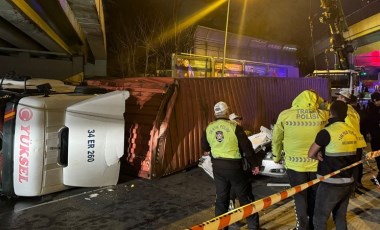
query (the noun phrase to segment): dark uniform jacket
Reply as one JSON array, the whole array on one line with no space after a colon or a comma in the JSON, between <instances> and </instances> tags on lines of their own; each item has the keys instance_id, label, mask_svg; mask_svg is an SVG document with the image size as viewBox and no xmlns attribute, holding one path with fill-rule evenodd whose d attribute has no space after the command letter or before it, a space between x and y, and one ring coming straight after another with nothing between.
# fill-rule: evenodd
<instances>
[{"instance_id":1,"label":"dark uniform jacket","mask_svg":"<svg viewBox=\"0 0 380 230\"><path fill-rule=\"evenodd\" d=\"M370 142L372 143L370 144L375 143L375 146L372 146L372 150L379 150L380 148L380 107L378 107L371 103L369 106L367 114L367 119L366 124L367 130L371 136L371 139L374 140Z\"/></svg>"}]
</instances>

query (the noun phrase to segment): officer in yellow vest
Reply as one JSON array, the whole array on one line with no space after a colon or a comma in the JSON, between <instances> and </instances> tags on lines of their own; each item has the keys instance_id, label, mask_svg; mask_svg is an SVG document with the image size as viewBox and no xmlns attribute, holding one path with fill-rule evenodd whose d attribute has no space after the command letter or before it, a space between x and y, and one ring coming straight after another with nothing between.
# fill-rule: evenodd
<instances>
[{"instance_id":1,"label":"officer in yellow vest","mask_svg":"<svg viewBox=\"0 0 380 230\"><path fill-rule=\"evenodd\" d=\"M348 106L345 102L337 100L332 103L330 109L331 118L329 120L329 124L322 130L318 133L308 152L310 158L319 160L318 166L317 177L323 176L350 165L355 162L358 143L357 131L344 121L347 115ZM350 169L341 172L336 175L326 179L321 182L317 190L316 197L316 203L313 221L314 225L314 229L326 229L328 220L332 211L334 221L337 229L347 229L347 224L346 217L348 204L354 181L352 170Z\"/></svg>"},{"instance_id":2,"label":"officer in yellow vest","mask_svg":"<svg viewBox=\"0 0 380 230\"><path fill-rule=\"evenodd\" d=\"M345 119L346 124L347 124L356 130L358 139L357 160L356 158L357 161L361 160L362 156L363 150L367 145L365 140L363 136L360 131L360 117L358 113L349 103L351 102L352 96L349 90L345 89L337 93L337 99L346 103L348 107L347 113L347 117ZM363 170L363 166L364 165L360 164L359 165L355 167L353 171L354 175L355 183L355 187L358 189L364 189L363 185L362 185L361 181Z\"/></svg>"},{"instance_id":3,"label":"officer in yellow vest","mask_svg":"<svg viewBox=\"0 0 380 230\"><path fill-rule=\"evenodd\" d=\"M317 161L309 158L307 154L310 146L313 142L317 133L322 129L327 122L328 118L328 111L320 109L320 104L325 101L313 90L305 90L298 95L292 102L292 107L281 112L273 129L272 144L273 160L278 163L281 159L281 151L285 152L284 160L290 185L293 187L300 184L305 183L316 178L317 165ZM312 229L313 222L312 221L314 207L315 197L317 186L314 186L294 195L296 214L296 228L303 230Z\"/></svg>"},{"instance_id":4,"label":"officer in yellow vest","mask_svg":"<svg viewBox=\"0 0 380 230\"><path fill-rule=\"evenodd\" d=\"M259 163L257 157L254 153L252 145L241 126L239 126L236 122L229 120L229 109L226 103L221 101L215 104L214 109L216 120L209 124L203 134L201 139L202 149L206 152L211 152L214 181L216 188L216 192L215 215L218 216L228 211L231 187L236 194L241 206L250 203L254 201L254 197L252 193L252 188L247 173L244 172L242 164L242 156L245 156L249 161L252 167L252 173L255 175L259 173ZM257 213L247 217L248 229L259 229L259 217Z\"/></svg>"}]
</instances>

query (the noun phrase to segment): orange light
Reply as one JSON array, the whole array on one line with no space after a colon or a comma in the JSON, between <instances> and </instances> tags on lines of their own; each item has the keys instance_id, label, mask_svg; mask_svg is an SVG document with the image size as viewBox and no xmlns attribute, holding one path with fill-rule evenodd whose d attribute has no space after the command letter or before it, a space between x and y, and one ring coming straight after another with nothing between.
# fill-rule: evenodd
<instances>
[{"instance_id":1,"label":"orange light","mask_svg":"<svg viewBox=\"0 0 380 230\"><path fill-rule=\"evenodd\" d=\"M223 4L227 0L219 0L215 2L202 9L197 12L196 12L187 18L180 22L177 28L173 28L163 33L159 36L158 40L162 42L167 40L174 36L177 33L179 33L197 22L209 14L214 11Z\"/></svg>"}]
</instances>

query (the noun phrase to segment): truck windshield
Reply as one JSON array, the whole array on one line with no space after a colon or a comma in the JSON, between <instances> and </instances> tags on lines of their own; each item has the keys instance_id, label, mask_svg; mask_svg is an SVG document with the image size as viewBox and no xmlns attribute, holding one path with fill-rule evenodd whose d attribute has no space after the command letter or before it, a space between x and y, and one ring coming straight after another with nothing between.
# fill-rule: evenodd
<instances>
[{"instance_id":1,"label":"truck windshield","mask_svg":"<svg viewBox=\"0 0 380 230\"><path fill-rule=\"evenodd\" d=\"M345 75L331 75L329 76L331 83L331 87L334 88L349 88L350 86L350 80L349 76Z\"/></svg>"},{"instance_id":2,"label":"truck windshield","mask_svg":"<svg viewBox=\"0 0 380 230\"><path fill-rule=\"evenodd\" d=\"M316 77L328 78L330 80L331 84L331 88L350 88L354 86L354 85L358 86L358 74L354 71L330 70L332 71L314 71L313 76Z\"/></svg>"}]
</instances>

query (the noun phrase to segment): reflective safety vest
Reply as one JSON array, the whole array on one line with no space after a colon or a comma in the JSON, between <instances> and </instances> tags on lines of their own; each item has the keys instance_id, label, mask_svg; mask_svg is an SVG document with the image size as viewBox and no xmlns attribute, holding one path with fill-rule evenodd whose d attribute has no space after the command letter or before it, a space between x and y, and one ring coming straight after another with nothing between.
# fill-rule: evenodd
<instances>
[{"instance_id":1,"label":"reflective safety vest","mask_svg":"<svg viewBox=\"0 0 380 230\"><path fill-rule=\"evenodd\" d=\"M325 148L325 154L323 162L319 162L318 169L317 178L321 177L321 174L325 175L331 173L335 171L343 168L351 164L355 161L357 147L357 134L356 130L344 122L336 122L325 128L325 130L329 133L330 137L330 142ZM345 170L338 174L326 179L322 182L328 183L335 184L344 184L353 182L352 170Z\"/></svg>"},{"instance_id":2,"label":"reflective safety vest","mask_svg":"<svg viewBox=\"0 0 380 230\"><path fill-rule=\"evenodd\" d=\"M318 161L308 157L308 152L310 147L313 143L318 132L323 129L329 117L328 111L324 110L318 109L323 100L317 93L311 90L306 90L302 92L293 100L291 108L281 112L273 129L272 142L273 161L277 162L282 158L281 155L282 149L285 153L285 168L300 172L316 172L317 170Z\"/></svg>"},{"instance_id":3,"label":"reflective safety vest","mask_svg":"<svg viewBox=\"0 0 380 230\"><path fill-rule=\"evenodd\" d=\"M238 140L235 133L236 127L236 123L229 120L219 119L207 125L206 132L207 140L210 145L211 149L212 155L215 158L241 159L241 154L239 153Z\"/></svg>"},{"instance_id":4,"label":"reflective safety vest","mask_svg":"<svg viewBox=\"0 0 380 230\"><path fill-rule=\"evenodd\" d=\"M280 149L285 150L285 168L300 172L316 172L317 170L318 161L308 157L308 151L315 139L317 133L327 124L328 114L326 111L305 109L289 109L281 112L274 128L272 143L272 148L275 158L279 159L281 156Z\"/></svg>"},{"instance_id":5,"label":"reflective safety vest","mask_svg":"<svg viewBox=\"0 0 380 230\"><path fill-rule=\"evenodd\" d=\"M358 140L357 138L358 143L357 144L357 148L363 148L367 146L366 142L363 136L360 132L360 117L356 110L351 106L352 105L347 104L348 107L347 116L345 119L345 123L346 123L353 128L354 128L357 133L357 135L356 133Z\"/></svg>"},{"instance_id":6,"label":"reflective safety vest","mask_svg":"<svg viewBox=\"0 0 380 230\"><path fill-rule=\"evenodd\" d=\"M350 126L343 122L336 122L325 128L330 135L330 143L326 146L325 151L326 156L341 156L356 155L357 143L357 132Z\"/></svg>"}]
</instances>

